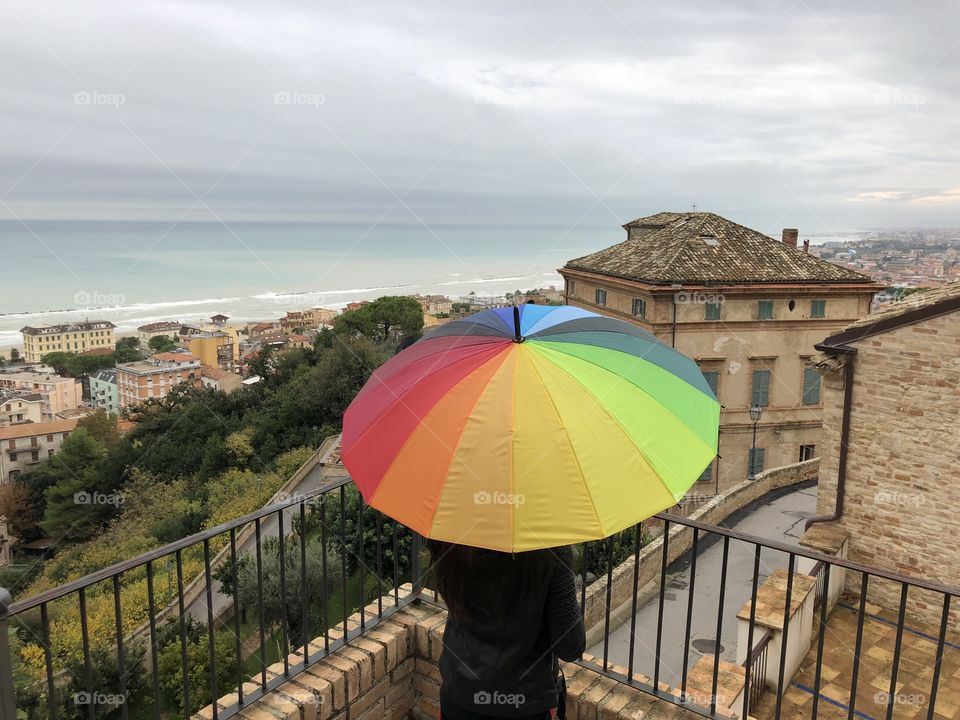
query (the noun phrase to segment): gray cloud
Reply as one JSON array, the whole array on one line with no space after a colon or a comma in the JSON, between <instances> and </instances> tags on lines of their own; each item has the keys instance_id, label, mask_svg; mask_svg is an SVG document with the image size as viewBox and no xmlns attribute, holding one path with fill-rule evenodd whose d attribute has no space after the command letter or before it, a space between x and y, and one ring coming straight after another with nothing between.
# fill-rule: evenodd
<instances>
[{"instance_id":1,"label":"gray cloud","mask_svg":"<svg viewBox=\"0 0 960 720\"><path fill-rule=\"evenodd\" d=\"M372 222L386 212L390 222L611 224L640 214L698 204L770 232L787 223L812 232L877 225L957 225L960 11L955 3L850 2L636 3L597 1L462 4L405 0L355 3L142 2L40 3L12 0L0 7L0 95L0 196L0 218L63 219L254 220Z\"/></svg>"}]
</instances>

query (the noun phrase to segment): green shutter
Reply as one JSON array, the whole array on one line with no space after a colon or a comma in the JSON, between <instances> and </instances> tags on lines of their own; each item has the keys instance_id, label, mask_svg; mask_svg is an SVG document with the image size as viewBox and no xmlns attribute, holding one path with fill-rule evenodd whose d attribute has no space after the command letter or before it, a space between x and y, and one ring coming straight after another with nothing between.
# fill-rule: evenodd
<instances>
[{"instance_id":1,"label":"green shutter","mask_svg":"<svg viewBox=\"0 0 960 720\"><path fill-rule=\"evenodd\" d=\"M817 405L820 401L821 379L820 373L816 370L811 368L805 368L803 378L802 405Z\"/></svg>"},{"instance_id":2,"label":"green shutter","mask_svg":"<svg viewBox=\"0 0 960 720\"><path fill-rule=\"evenodd\" d=\"M825 318L825 300L812 300L811 303L811 313L810 311L811 318Z\"/></svg>"},{"instance_id":3,"label":"green shutter","mask_svg":"<svg viewBox=\"0 0 960 720\"><path fill-rule=\"evenodd\" d=\"M721 308L720 303L705 303L705 320L712 321L720 320L721 316Z\"/></svg>"},{"instance_id":4,"label":"green shutter","mask_svg":"<svg viewBox=\"0 0 960 720\"><path fill-rule=\"evenodd\" d=\"M718 395L718 387L719 371L704 371L702 373L708 385L712 391L715 397Z\"/></svg>"},{"instance_id":5,"label":"green shutter","mask_svg":"<svg viewBox=\"0 0 960 720\"><path fill-rule=\"evenodd\" d=\"M754 370L753 375L751 405L767 406L769 403L769 385L771 370Z\"/></svg>"},{"instance_id":6,"label":"green shutter","mask_svg":"<svg viewBox=\"0 0 960 720\"><path fill-rule=\"evenodd\" d=\"M773 318L773 301L758 301L757 314L757 320L767 320Z\"/></svg>"}]
</instances>

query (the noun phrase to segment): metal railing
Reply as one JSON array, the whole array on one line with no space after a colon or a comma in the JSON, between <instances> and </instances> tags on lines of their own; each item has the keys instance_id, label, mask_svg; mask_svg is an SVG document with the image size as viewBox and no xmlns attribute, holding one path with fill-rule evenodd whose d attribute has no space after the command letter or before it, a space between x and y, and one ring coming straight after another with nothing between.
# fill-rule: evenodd
<instances>
[{"instance_id":1,"label":"metal railing","mask_svg":"<svg viewBox=\"0 0 960 720\"><path fill-rule=\"evenodd\" d=\"M197 708L211 704L214 720L231 717L414 600L413 594L401 597L400 584L411 579L410 553L418 546L411 531L348 495L357 491L345 476L287 501L270 506L13 603L7 591L0 589L0 720L16 720L18 709L28 717L128 717L131 711L126 695L129 686L147 677L144 702L152 703L152 717L191 717ZM146 621L133 632L124 616L122 596L130 579L145 580ZM180 685L176 706L171 708L169 663L162 665L160 634L170 635L167 646L179 644L179 659L172 675ZM40 671L26 677L10 644L11 638L36 647ZM174 619L166 629L157 626L165 607L158 603L158 578L166 564ZM79 625L78 662L70 663L58 655L64 648L58 633L75 632ZM98 613L113 611L112 633L94 632L90 604L98 601ZM242 602L238 575L242 571L255 578L256 602ZM275 645L282 672L269 674L267 651ZM358 627L347 621L351 614L376 601L376 614L359 613ZM265 608L271 603L280 603L279 622L268 623ZM228 673L221 667L226 643L223 633L233 638L226 645L231 666ZM203 686L196 684L196 662L206 663ZM203 565L194 584L186 574L188 565ZM219 708L215 700L234 692L231 705ZM256 689L250 689L251 666L260 672ZM301 609L297 614L287 604L296 597ZM205 622L205 629L190 619L199 615ZM215 593L219 593L222 607L215 611ZM297 641L292 636L292 625L299 624ZM62 615L70 619L58 627L57 618ZM255 619L245 622L249 610ZM104 674L102 664L113 666Z\"/></svg>"},{"instance_id":2,"label":"metal railing","mask_svg":"<svg viewBox=\"0 0 960 720\"><path fill-rule=\"evenodd\" d=\"M229 705L212 708L213 719L229 718L418 598L416 591L401 598L400 585L409 579L415 591L423 586L418 535L357 501L350 511L350 479L341 478L291 500L268 507L14 603L0 590L0 720L15 720L18 708L29 717L129 717L128 703L99 707L96 698L107 693L123 694L135 678L145 686L154 717L190 717L194 710L233 692ZM651 541L641 523L608 540L580 546L580 602L585 614L591 604L601 603L603 633L598 661L580 660L580 664L646 693L712 719L750 715L766 686L776 694L772 717L781 718L783 693L793 685L786 658L796 607L793 596L799 557L823 564L816 570L819 597L828 598L832 567L845 568L856 603L856 642L851 657L849 717L856 716L868 593L879 583L900 588L896 625L885 720L892 719L903 647L909 597L916 593L940 599L940 621L925 712L932 720L937 698L953 598L960 590L681 517L661 513L662 533ZM757 613L762 576L787 566L781 620L775 630L759 625ZM808 639L814 653L811 720L819 715L829 615L821 611ZM141 572L145 581L146 622L142 633L125 624L122 596L128 580ZM162 564L176 569L167 572L175 618L161 659L158 588ZM79 630L79 661L70 667L60 655L58 616L73 610ZM40 671L26 680L15 674L15 654L9 644L24 634L37 651ZM93 628L90 604L104 598L114 626L109 634ZM739 664L731 662L734 624L746 621L746 660ZM721 667L725 662L743 674L740 688L720 688ZM320 583L308 583L309 542L318 542ZM237 578L242 570L254 579L255 601L242 601ZM615 611L630 609L624 639L613 644ZM220 628L228 634L235 663L225 672ZM173 660L178 707L169 707L170 677L160 677ZM694 686L691 661L706 660L706 682ZM280 602L279 623L269 624L265 607L272 600ZM207 623L197 639L188 619L201 611ZM276 672L268 671L268 634L277 647ZM376 614L360 613L356 627L347 618L375 600ZM601 561L600 582L588 583L591 561ZM214 610L215 591L232 604L232 610ZM188 570L199 562L199 580L191 595ZM70 705L65 695L73 689L89 702ZM300 616L288 607L297 597L290 585L300 587ZM309 595L318 594L319 618L308 610ZM205 662L204 683L197 684L195 663ZM106 682L101 671L104 657L114 672ZM41 699L24 708L25 693ZM348 571L347 557L355 559L355 571ZM625 661L613 657L626 646ZM651 582L640 580L649 565ZM294 621L299 622L299 638L293 637ZM639 629L644 612L651 621ZM277 577L268 569L275 558ZM728 707L739 695L740 707Z\"/></svg>"},{"instance_id":3,"label":"metal railing","mask_svg":"<svg viewBox=\"0 0 960 720\"><path fill-rule=\"evenodd\" d=\"M896 620L877 620L896 626L888 691L884 696L884 715L891 720L896 702L904 632L920 633L907 627L906 610L909 593L924 594L927 608L939 602L939 632L922 634L936 643L930 686L924 698L923 715L932 720L938 695L952 599L960 594L960 589L906 576L787 544L673 515L659 514L655 518L664 525L661 537L644 546L642 523L631 528L635 538L633 558L606 567L605 582L587 589L587 564L582 562L580 607L587 616L591 598L603 604L603 633L596 661L582 660L578 662L609 677L708 718L747 717L767 685L776 697L771 717L781 718L783 696L793 681L786 671L788 643L797 607L797 598L792 597L798 576L797 558L808 558L823 565L817 566L814 592L825 608L833 566L845 569L852 594L858 597L856 612L856 643L849 660L851 673L850 697L843 709L851 718L856 715L867 598L877 584L900 589ZM728 702L740 695L743 704L737 708L723 707L719 700L720 668L731 648L724 642L738 613L735 594L743 599L739 622L746 621L747 648L752 648L742 665L743 684L739 692L724 695ZM762 575L786 566L786 579L779 620L779 657L768 657L775 633L754 644L755 635L770 630L757 624L758 596ZM809 652L814 654L811 719L816 720L820 709L824 654L827 644L829 613L820 611L812 627ZM625 662L611 657L615 630L610 623L630 603L627 640L618 639L620 650L627 645ZM712 665L708 688L690 688L690 662L698 656ZM612 559L612 540L581 544L581 556L605 552ZM702 628L707 617L712 630L697 649L691 632L695 624ZM660 572L645 587L639 583L644 564L657 563ZM630 590L626 601L613 608L613 596L623 596L624 584ZM656 620L641 628L639 619L645 612ZM838 639L836 648L849 650L845 637ZM776 669L775 683L766 669L771 661ZM698 594L698 581L707 583L707 592ZM712 548L714 552L707 563L703 555ZM741 572L744 566L752 567L747 577ZM638 652L638 643L645 645L645 652ZM730 572L736 564L740 573Z\"/></svg>"},{"instance_id":4,"label":"metal railing","mask_svg":"<svg viewBox=\"0 0 960 720\"><path fill-rule=\"evenodd\" d=\"M757 644L751 651L742 664L745 678L748 672L751 678L765 678L767 671L768 650L774 634L768 629L766 629ZM760 698L764 689L764 684L755 680L750 687L748 711L752 709Z\"/></svg>"}]
</instances>

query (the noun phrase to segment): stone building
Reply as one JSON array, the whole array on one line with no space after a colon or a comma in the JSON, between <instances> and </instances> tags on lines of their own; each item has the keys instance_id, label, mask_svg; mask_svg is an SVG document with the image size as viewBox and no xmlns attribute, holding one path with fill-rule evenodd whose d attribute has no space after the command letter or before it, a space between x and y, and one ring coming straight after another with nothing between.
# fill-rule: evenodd
<instances>
[{"instance_id":1,"label":"stone building","mask_svg":"<svg viewBox=\"0 0 960 720\"><path fill-rule=\"evenodd\" d=\"M868 313L872 296L880 288L866 276L824 261L797 247L797 230L784 230L782 242L709 212L675 213L665 212L626 223L626 241L567 263L559 272L566 279L565 302L640 325L698 362L722 404L718 459L706 470L696 491L706 493L735 484L766 468L785 465L817 456L822 416L819 375L806 365L818 341ZM756 451L752 442L754 427L749 410L755 403L764 409L757 426Z\"/></svg>"},{"instance_id":2,"label":"stone building","mask_svg":"<svg viewBox=\"0 0 960 720\"><path fill-rule=\"evenodd\" d=\"M824 376L824 422L818 494L818 511L826 521L849 532L849 558L908 576L931 579L953 586L960 585L960 548L955 541L960 493L960 446L957 441L960 418L960 281L913 295L821 341L815 363ZM941 602L912 589L909 596L909 611L939 625ZM900 586L876 582L870 589L871 600L889 609L898 607Z\"/></svg>"}]
</instances>

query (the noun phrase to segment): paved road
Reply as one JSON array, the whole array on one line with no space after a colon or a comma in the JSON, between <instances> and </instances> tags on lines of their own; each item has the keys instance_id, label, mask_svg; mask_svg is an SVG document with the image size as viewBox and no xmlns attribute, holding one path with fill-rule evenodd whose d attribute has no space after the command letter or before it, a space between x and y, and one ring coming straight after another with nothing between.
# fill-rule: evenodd
<instances>
[{"instance_id":1,"label":"paved road","mask_svg":"<svg viewBox=\"0 0 960 720\"><path fill-rule=\"evenodd\" d=\"M731 517L722 525L761 537L796 544L803 532L803 519L815 514L816 485L759 500ZM678 687L682 670L684 635L692 553L688 552L669 566L665 594L660 678ZM698 641L704 645L704 654L692 647L688 667L693 666L701 654L713 655L722 558L722 541L706 543L701 542L698 553L691 640L691 646ZM735 661L737 627L736 614L751 595L755 547L732 539L730 543L720 658ZM658 619L658 593L654 591L637 612L635 651L635 671L653 677ZM611 633L609 655L611 662L626 666L629 653L630 623L626 623ZM761 552L760 583L774 570L787 565L787 554L765 549ZM602 658L603 646L602 642L589 649L590 653Z\"/></svg>"}]
</instances>

